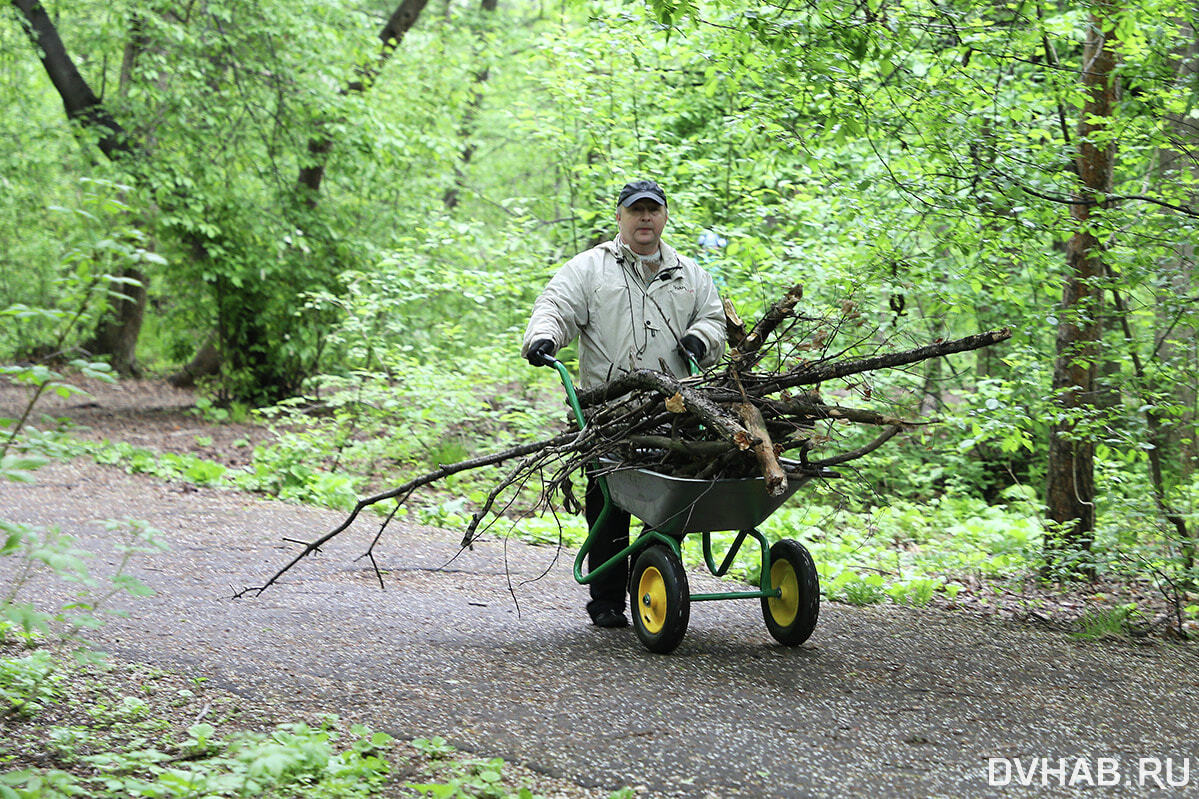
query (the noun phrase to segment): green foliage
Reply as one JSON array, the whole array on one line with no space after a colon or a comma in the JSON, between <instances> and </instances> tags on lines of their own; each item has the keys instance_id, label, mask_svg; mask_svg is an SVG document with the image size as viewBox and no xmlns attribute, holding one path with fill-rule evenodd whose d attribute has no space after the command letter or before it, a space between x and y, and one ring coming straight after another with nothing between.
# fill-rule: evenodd
<instances>
[{"instance_id":1,"label":"green foliage","mask_svg":"<svg viewBox=\"0 0 1199 799\"><path fill-rule=\"evenodd\" d=\"M887 595L884 585L884 579L881 575L875 574L860 575L849 571L844 571L832 580L825 591L827 596L831 599L840 599L852 605L865 605L881 603Z\"/></svg>"},{"instance_id":2,"label":"green foliage","mask_svg":"<svg viewBox=\"0 0 1199 799\"><path fill-rule=\"evenodd\" d=\"M917 607L921 607L929 604L938 590L943 584L943 580L932 578L919 578L904 582L894 583L887 587L886 592L896 604L905 604Z\"/></svg>"},{"instance_id":3,"label":"green foliage","mask_svg":"<svg viewBox=\"0 0 1199 799\"><path fill-rule=\"evenodd\" d=\"M186 740L173 742L156 716L159 697L152 697L154 704L140 698L126 696L117 707L91 707L92 724L50 727L46 735L58 760L73 770L26 769L0 774L0 796L156 797L298 795L336 799L372 795L387 779L391 766L385 756L395 743L391 737L358 724L345 726L336 716L327 716L317 728L300 721L278 724L269 733L237 732L217 738L215 726L199 722L188 727ZM119 729L132 730L132 735L121 735Z\"/></svg>"},{"instance_id":4,"label":"green foliage","mask_svg":"<svg viewBox=\"0 0 1199 799\"><path fill-rule=\"evenodd\" d=\"M0 294L0 302L6 302L0 314L6 335L0 341L0 359L62 357L74 352L93 332L94 326L116 300L122 299L138 281L127 274L130 269L144 271L163 266L164 260L150 249L147 234L127 220L131 209L121 197L130 187L107 180L82 178L69 205L47 205L44 213L63 218L62 228L68 233L44 251L39 269L41 278L36 285L14 285L8 295Z\"/></svg>"},{"instance_id":5,"label":"green foliage","mask_svg":"<svg viewBox=\"0 0 1199 799\"><path fill-rule=\"evenodd\" d=\"M204 420L213 423L243 423L250 420L251 414L249 406L241 402L230 402L223 406L214 401L211 396L201 395L196 397L193 411Z\"/></svg>"},{"instance_id":6,"label":"green foliage","mask_svg":"<svg viewBox=\"0 0 1199 799\"><path fill-rule=\"evenodd\" d=\"M405 786L417 791L419 795L433 799L537 799L535 795L527 784L513 789L504 775L504 762L501 758L479 759L458 756L456 749L438 736L431 738L417 738L411 744L433 763L441 781L433 782L409 783Z\"/></svg>"},{"instance_id":7,"label":"green foliage","mask_svg":"<svg viewBox=\"0 0 1199 799\"><path fill-rule=\"evenodd\" d=\"M61 680L61 675L56 674L50 653L46 651L38 651L22 657L0 657L0 701L6 709L25 715L34 715L45 702L53 700L57 696L56 683Z\"/></svg>"}]
</instances>

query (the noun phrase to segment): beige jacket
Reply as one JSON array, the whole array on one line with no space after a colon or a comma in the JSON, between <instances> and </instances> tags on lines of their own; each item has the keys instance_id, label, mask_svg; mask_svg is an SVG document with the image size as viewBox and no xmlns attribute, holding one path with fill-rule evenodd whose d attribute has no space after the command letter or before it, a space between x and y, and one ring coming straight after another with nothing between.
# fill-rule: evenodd
<instances>
[{"instance_id":1,"label":"beige jacket","mask_svg":"<svg viewBox=\"0 0 1199 799\"><path fill-rule=\"evenodd\" d=\"M551 339L559 350L578 336L581 388L592 388L639 368L666 370L679 377L688 375L688 367L678 348L683 335L695 335L707 348L701 366L707 367L719 360L725 349L726 328L723 308L711 276L691 259L681 256L665 243L659 244L663 262L657 274L647 285L638 273L631 253L616 240L601 244L572 258L557 272L536 301L523 340L522 355L536 340Z\"/></svg>"}]
</instances>

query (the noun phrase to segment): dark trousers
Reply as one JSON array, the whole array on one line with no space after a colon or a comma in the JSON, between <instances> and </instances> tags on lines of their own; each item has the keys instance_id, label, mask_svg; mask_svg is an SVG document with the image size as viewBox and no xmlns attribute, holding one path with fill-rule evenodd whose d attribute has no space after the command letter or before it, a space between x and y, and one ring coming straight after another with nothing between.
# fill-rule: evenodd
<instances>
[{"instance_id":1,"label":"dark trousers","mask_svg":"<svg viewBox=\"0 0 1199 799\"><path fill-rule=\"evenodd\" d=\"M597 531L588 555L588 568L591 572L629 545L630 514L612 505L602 528ZM627 557L589 585L591 599L586 608L592 617L604 610L624 611L628 576L628 561ZM585 515L589 530L593 527L604 506L604 498L598 482L588 475L585 496Z\"/></svg>"}]
</instances>

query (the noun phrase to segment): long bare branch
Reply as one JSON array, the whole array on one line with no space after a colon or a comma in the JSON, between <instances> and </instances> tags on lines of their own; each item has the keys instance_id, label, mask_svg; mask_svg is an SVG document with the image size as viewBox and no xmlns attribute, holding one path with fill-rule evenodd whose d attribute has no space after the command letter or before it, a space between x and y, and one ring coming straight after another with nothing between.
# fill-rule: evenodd
<instances>
[{"instance_id":1,"label":"long bare branch","mask_svg":"<svg viewBox=\"0 0 1199 799\"><path fill-rule=\"evenodd\" d=\"M304 545L303 550L261 586L244 588L234 594L235 599L250 593L259 595L305 557L319 551L321 547L348 528L365 508L390 499L405 498L416 489L463 471L493 465L551 447L567 443L579 436L578 431L550 439L519 446L501 452L447 465L413 479L398 487L360 500L342 523L321 537Z\"/></svg>"},{"instance_id":2,"label":"long bare branch","mask_svg":"<svg viewBox=\"0 0 1199 799\"><path fill-rule=\"evenodd\" d=\"M806 465L814 467L826 467L836 465L860 458L874 451L904 429L902 425L896 425L889 428L868 444L860 448L832 457L820 460L810 461L805 461Z\"/></svg>"},{"instance_id":3,"label":"long bare branch","mask_svg":"<svg viewBox=\"0 0 1199 799\"><path fill-rule=\"evenodd\" d=\"M755 385L753 390L755 394L762 396L802 385L812 385L829 380L867 372L907 365L937 357L978 349L996 344L1011 337L1011 329L1005 328L977 334L949 341L943 341L905 351L877 355L859 359L840 361L821 361L809 364L802 364L787 372ZM730 392L729 401L735 401Z\"/></svg>"}]
</instances>

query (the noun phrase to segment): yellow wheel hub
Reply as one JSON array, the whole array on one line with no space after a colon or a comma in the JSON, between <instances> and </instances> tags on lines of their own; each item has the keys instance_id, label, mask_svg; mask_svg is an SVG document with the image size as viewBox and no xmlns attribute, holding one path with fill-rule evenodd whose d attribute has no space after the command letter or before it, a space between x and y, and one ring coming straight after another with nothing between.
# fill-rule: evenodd
<instances>
[{"instance_id":1,"label":"yellow wheel hub","mask_svg":"<svg viewBox=\"0 0 1199 799\"><path fill-rule=\"evenodd\" d=\"M795 620L798 614L800 601L798 579L795 571L790 562L779 558L772 565L770 574L772 587L780 590L782 594L778 597L769 598L768 603L771 614L776 623L783 627L791 625Z\"/></svg>"},{"instance_id":2,"label":"yellow wheel hub","mask_svg":"<svg viewBox=\"0 0 1199 799\"><path fill-rule=\"evenodd\" d=\"M667 594L665 581L661 573L656 567L649 566L641 574L638 585L638 606L635 611L639 615L644 629L648 632L654 634L659 633L665 625L667 606Z\"/></svg>"}]
</instances>

